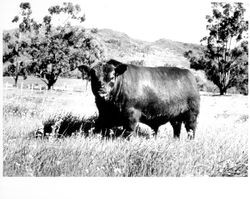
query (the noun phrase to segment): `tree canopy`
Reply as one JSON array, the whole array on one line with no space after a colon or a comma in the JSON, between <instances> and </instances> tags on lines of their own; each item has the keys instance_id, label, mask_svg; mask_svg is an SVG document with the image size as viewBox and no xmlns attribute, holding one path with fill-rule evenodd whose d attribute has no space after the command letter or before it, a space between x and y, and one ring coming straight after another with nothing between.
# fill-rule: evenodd
<instances>
[{"instance_id":1,"label":"tree canopy","mask_svg":"<svg viewBox=\"0 0 250 199\"><path fill-rule=\"evenodd\" d=\"M199 70L204 70L209 80L213 81L214 84L218 86L221 95L225 94L228 88L235 86L244 94L248 93L247 85L248 83L248 43L247 39L248 21L245 20L244 16L245 10L242 3L217 3L215 1L212 5L212 14L206 16L207 24L206 28L207 28L209 35L200 40L205 47L202 56L198 57L193 55L192 51L188 51L184 53L184 56L190 60L190 67Z\"/></svg>"},{"instance_id":2,"label":"tree canopy","mask_svg":"<svg viewBox=\"0 0 250 199\"><path fill-rule=\"evenodd\" d=\"M28 62L25 69L29 72L40 78L46 83L49 90L57 80L59 76L73 70L80 64L85 64L90 65L99 60L104 58L102 45L95 39L94 31L88 31L79 25L85 21L85 15L81 13L81 9L79 5L75 5L71 3L64 3L60 5L51 6L48 10L48 14L43 17L43 21L40 23L36 22L31 16L31 7L29 3L21 3L20 6L22 10L21 13L25 15L19 25L18 34L25 33L25 37L19 39L15 42L19 49L13 48L4 55L4 62L11 59L14 54L20 54L21 47L28 56ZM62 23L53 24L53 20L60 15L66 16L66 20ZM11 39L9 33L4 36L4 41L7 46L11 44ZM71 20L78 22L79 26L71 26ZM17 16L13 18L13 22L18 22L21 18Z\"/></svg>"},{"instance_id":3,"label":"tree canopy","mask_svg":"<svg viewBox=\"0 0 250 199\"><path fill-rule=\"evenodd\" d=\"M26 50L26 49L28 42L28 38L23 36L26 34L38 28L36 23L35 22L31 17L31 12L32 14L31 8L29 3L21 3L20 5L21 13L19 16L15 16L12 21L14 23L19 22L19 27L11 36L10 33L4 33L3 36L3 46L4 50L3 57L3 63L9 62L8 63L7 69L5 72L12 76L14 76L13 77L15 81L15 87L17 84L19 74L20 76L21 74L24 78L24 80L27 76L26 65L27 65L26 60L28 59L29 55Z\"/></svg>"}]
</instances>

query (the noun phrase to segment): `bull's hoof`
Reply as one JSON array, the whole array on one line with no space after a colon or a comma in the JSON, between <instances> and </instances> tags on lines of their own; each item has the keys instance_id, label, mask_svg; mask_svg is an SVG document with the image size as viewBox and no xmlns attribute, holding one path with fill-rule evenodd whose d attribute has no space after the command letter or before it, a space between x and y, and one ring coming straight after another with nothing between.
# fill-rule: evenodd
<instances>
[{"instance_id":1,"label":"bull's hoof","mask_svg":"<svg viewBox=\"0 0 250 199\"><path fill-rule=\"evenodd\" d=\"M194 131L192 130L190 130L186 133L188 133L188 138L189 140L193 140L195 136Z\"/></svg>"},{"instance_id":2,"label":"bull's hoof","mask_svg":"<svg viewBox=\"0 0 250 199\"><path fill-rule=\"evenodd\" d=\"M180 136L178 136L174 135L174 139L176 140L180 140Z\"/></svg>"}]
</instances>

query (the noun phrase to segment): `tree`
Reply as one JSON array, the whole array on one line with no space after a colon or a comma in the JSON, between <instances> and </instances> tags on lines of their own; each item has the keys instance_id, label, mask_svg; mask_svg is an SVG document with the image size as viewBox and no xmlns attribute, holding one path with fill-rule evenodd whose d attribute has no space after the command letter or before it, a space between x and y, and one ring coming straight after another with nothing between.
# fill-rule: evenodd
<instances>
[{"instance_id":1,"label":"tree","mask_svg":"<svg viewBox=\"0 0 250 199\"><path fill-rule=\"evenodd\" d=\"M231 4L227 3L216 3L212 3L212 15L206 16L207 22L208 23L207 28L209 35L203 38L200 42L205 43L205 47L203 51L203 55L198 57L193 55L192 51L188 51L184 53L184 56L189 59L191 68L198 70L204 70L207 77L210 80L220 89L220 95L226 94L228 88L235 86L238 88L247 88L248 79L248 63L247 59L248 55L248 45L247 38L248 22L244 18L245 10L242 3L235 3ZM248 90L243 91L247 94Z\"/></svg>"},{"instance_id":2,"label":"tree","mask_svg":"<svg viewBox=\"0 0 250 199\"><path fill-rule=\"evenodd\" d=\"M98 60L103 59L103 50L101 46L94 38L92 32L88 32L84 29L79 27L73 27L68 20L69 19L76 20L81 23L85 21L85 16L79 16L81 10L79 5L74 5L71 3L64 3L63 6L53 6L48 9L49 14L44 17L42 25L43 31L42 31L34 37L32 39L30 47L29 52L32 57L32 62L29 67L29 70L47 84L49 90L54 85L60 75L61 75L75 69L77 65L84 64L90 65ZM52 20L54 16L60 14L67 15L68 18L66 19L65 23L56 27L53 27Z\"/></svg>"},{"instance_id":3,"label":"tree","mask_svg":"<svg viewBox=\"0 0 250 199\"><path fill-rule=\"evenodd\" d=\"M24 77L26 77L27 73L31 73L40 78L46 83L49 90L55 83L59 76L73 70L80 64L86 64L90 66L95 62L104 58L103 53L103 49L100 43L95 39L96 29L88 31L83 28L71 25L70 21L76 21L79 23L85 22L85 16L81 14L81 9L79 5L74 5L71 3L63 3L62 6L53 6L48 9L48 15L44 16L43 21L39 24L31 17L32 11L29 3L20 3L21 12L20 16L14 17L13 22L19 22L19 28L12 34L7 33L3 35L4 45L4 49L3 62L9 64L5 73L15 77L15 85L17 81L18 75L25 73ZM63 23L55 24L52 23L57 16L60 19L65 19Z\"/></svg>"},{"instance_id":4,"label":"tree","mask_svg":"<svg viewBox=\"0 0 250 199\"><path fill-rule=\"evenodd\" d=\"M18 30L13 31L15 32L11 35L8 33L4 33L3 36L3 44L4 50L3 59L3 63L7 63L6 73L9 75L13 76L15 82L13 86L17 86L18 76L21 75L26 79L27 75L26 67L28 58L29 56L27 53L26 49L28 45L29 41L29 38L25 37L24 35L31 32L31 31L36 30L39 28L37 23L31 18L31 12L32 14L31 8L29 3L21 3L20 6L21 11L19 16L15 16L12 22L15 23L19 21L20 21Z\"/></svg>"},{"instance_id":5,"label":"tree","mask_svg":"<svg viewBox=\"0 0 250 199\"><path fill-rule=\"evenodd\" d=\"M131 60L133 61L129 61L129 65L130 64L138 66L144 66L145 65L145 61L143 60Z\"/></svg>"}]
</instances>

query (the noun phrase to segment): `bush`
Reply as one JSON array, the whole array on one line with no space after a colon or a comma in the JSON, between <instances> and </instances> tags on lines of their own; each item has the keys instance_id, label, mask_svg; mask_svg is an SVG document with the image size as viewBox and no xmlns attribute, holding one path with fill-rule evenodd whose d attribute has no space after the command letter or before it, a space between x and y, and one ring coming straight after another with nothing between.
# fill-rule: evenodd
<instances>
[{"instance_id":1,"label":"bush","mask_svg":"<svg viewBox=\"0 0 250 199\"><path fill-rule=\"evenodd\" d=\"M38 116L40 114L40 110L37 104L31 103L26 103L24 104L20 102L21 103L14 103L10 101L11 102L7 102L9 103L4 104L3 108L3 112L4 116L8 116L25 117L31 117Z\"/></svg>"},{"instance_id":2,"label":"bush","mask_svg":"<svg viewBox=\"0 0 250 199\"><path fill-rule=\"evenodd\" d=\"M246 95L248 95L248 78L243 81L239 83L238 83L236 87L239 92L240 93Z\"/></svg>"},{"instance_id":3,"label":"bush","mask_svg":"<svg viewBox=\"0 0 250 199\"><path fill-rule=\"evenodd\" d=\"M3 76L11 76L9 72L7 67L3 68Z\"/></svg>"},{"instance_id":4,"label":"bush","mask_svg":"<svg viewBox=\"0 0 250 199\"><path fill-rule=\"evenodd\" d=\"M216 85L212 82L208 80L207 80L202 77L198 75L195 76L195 77L199 91L210 92L214 93L219 91Z\"/></svg>"},{"instance_id":5,"label":"bush","mask_svg":"<svg viewBox=\"0 0 250 199\"><path fill-rule=\"evenodd\" d=\"M119 40L115 39L108 39L110 40L106 40L105 43L107 43L115 45L119 47L121 47L121 42Z\"/></svg>"},{"instance_id":6,"label":"bush","mask_svg":"<svg viewBox=\"0 0 250 199\"><path fill-rule=\"evenodd\" d=\"M70 71L59 76L65 78L70 78L81 79L82 78L82 74L78 69L74 69L76 70Z\"/></svg>"},{"instance_id":7,"label":"bush","mask_svg":"<svg viewBox=\"0 0 250 199\"><path fill-rule=\"evenodd\" d=\"M94 127L94 125L96 118L95 116L88 118L81 117L77 116L73 116L70 112L65 115L51 115L48 119L43 122L43 132L36 132L37 136L47 136L64 137L71 136L77 134L82 134L86 136L88 136L91 131L92 127Z\"/></svg>"},{"instance_id":8,"label":"bush","mask_svg":"<svg viewBox=\"0 0 250 199\"><path fill-rule=\"evenodd\" d=\"M162 66L167 67L177 67L174 65L172 65L168 63L166 63Z\"/></svg>"},{"instance_id":9,"label":"bush","mask_svg":"<svg viewBox=\"0 0 250 199\"><path fill-rule=\"evenodd\" d=\"M145 65L145 61L143 60L131 60L133 61L129 61L129 65L130 64L138 66L144 66Z\"/></svg>"}]
</instances>

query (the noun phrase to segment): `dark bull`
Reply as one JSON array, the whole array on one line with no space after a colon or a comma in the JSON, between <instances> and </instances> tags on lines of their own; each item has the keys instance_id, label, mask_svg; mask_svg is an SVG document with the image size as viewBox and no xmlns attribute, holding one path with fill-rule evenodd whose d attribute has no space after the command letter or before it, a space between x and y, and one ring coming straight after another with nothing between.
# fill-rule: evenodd
<instances>
[{"instance_id":1,"label":"dark bull","mask_svg":"<svg viewBox=\"0 0 250 199\"><path fill-rule=\"evenodd\" d=\"M125 129L125 136L130 135L135 129L137 123L141 122L149 126L157 133L159 126L164 124L170 122L174 131L174 137L179 138L181 129L181 124L184 123L190 139L194 138L197 122L197 117L199 113L200 98L196 83L195 78L189 70L175 67L139 67L134 65L122 63L112 59L104 63L100 63L91 68L84 65L78 67L81 72L86 73L91 76L91 83L92 91L95 97L97 107L99 111L99 117L96 123L96 131L101 131L104 136L112 127L121 126Z\"/></svg>"}]
</instances>

